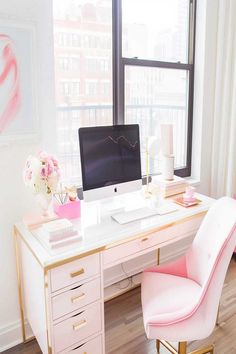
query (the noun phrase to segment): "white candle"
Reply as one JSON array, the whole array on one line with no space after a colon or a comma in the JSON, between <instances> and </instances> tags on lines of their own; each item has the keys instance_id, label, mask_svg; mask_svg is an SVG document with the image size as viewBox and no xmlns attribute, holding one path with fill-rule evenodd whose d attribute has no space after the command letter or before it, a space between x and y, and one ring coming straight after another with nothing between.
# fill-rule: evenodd
<instances>
[{"instance_id":1,"label":"white candle","mask_svg":"<svg viewBox=\"0 0 236 354\"><path fill-rule=\"evenodd\" d=\"M167 156L172 155L173 155L173 124L161 124L161 140L162 154Z\"/></svg>"}]
</instances>

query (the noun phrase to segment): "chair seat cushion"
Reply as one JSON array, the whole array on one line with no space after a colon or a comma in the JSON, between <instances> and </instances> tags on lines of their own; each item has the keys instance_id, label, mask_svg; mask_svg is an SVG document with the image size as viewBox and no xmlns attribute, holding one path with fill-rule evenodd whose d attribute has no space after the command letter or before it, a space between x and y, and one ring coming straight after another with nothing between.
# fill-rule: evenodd
<instances>
[{"instance_id":1,"label":"chair seat cushion","mask_svg":"<svg viewBox=\"0 0 236 354\"><path fill-rule=\"evenodd\" d=\"M172 275L153 272L144 272L142 275L142 301L144 324L146 331L148 326L167 326L183 320L190 316L196 307L201 296L202 288L193 280L186 278Z\"/></svg>"}]
</instances>

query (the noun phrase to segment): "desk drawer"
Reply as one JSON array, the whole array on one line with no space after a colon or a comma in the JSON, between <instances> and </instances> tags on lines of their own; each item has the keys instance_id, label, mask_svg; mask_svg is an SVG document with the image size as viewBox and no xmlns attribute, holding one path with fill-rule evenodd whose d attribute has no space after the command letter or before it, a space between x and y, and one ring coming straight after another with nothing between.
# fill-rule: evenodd
<instances>
[{"instance_id":1,"label":"desk drawer","mask_svg":"<svg viewBox=\"0 0 236 354\"><path fill-rule=\"evenodd\" d=\"M53 326L54 337L55 353L59 352L77 343L98 332L102 330L101 307L101 303L99 302L88 307L83 311L57 324Z\"/></svg>"},{"instance_id":2,"label":"desk drawer","mask_svg":"<svg viewBox=\"0 0 236 354\"><path fill-rule=\"evenodd\" d=\"M198 217L188 221L168 227L168 228L155 232L141 238L127 242L123 244L113 247L104 251L103 256L103 263L105 268L118 264L119 262L126 261L144 253L150 249L150 252L154 248L162 247L167 244L171 242L175 238L178 240L192 234L192 233L196 232L200 225L203 217Z\"/></svg>"},{"instance_id":3,"label":"desk drawer","mask_svg":"<svg viewBox=\"0 0 236 354\"><path fill-rule=\"evenodd\" d=\"M101 282L100 278L91 281L83 284L75 288L69 290L52 298L52 310L53 320L54 320L60 317L87 305L100 299L101 295L101 287L100 282Z\"/></svg>"},{"instance_id":4,"label":"desk drawer","mask_svg":"<svg viewBox=\"0 0 236 354\"><path fill-rule=\"evenodd\" d=\"M50 273L51 279L51 286L52 292L73 284L84 280L90 277L100 273L100 258L99 254L95 254L90 256L79 259L65 264L65 265L52 269Z\"/></svg>"},{"instance_id":5,"label":"desk drawer","mask_svg":"<svg viewBox=\"0 0 236 354\"><path fill-rule=\"evenodd\" d=\"M100 336L98 337L96 337L96 338L82 344L77 347L74 348L67 353L72 354L102 354L102 337Z\"/></svg>"}]
</instances>

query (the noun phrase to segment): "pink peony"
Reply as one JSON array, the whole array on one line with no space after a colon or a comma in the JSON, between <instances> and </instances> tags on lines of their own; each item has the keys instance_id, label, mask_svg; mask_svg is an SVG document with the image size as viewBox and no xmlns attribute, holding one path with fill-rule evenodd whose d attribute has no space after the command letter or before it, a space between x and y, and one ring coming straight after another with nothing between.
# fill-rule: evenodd
<instances>
[{"instance_id":1,"label":"pink peony","mask_svg":"<svg viewBox=\"0 0 236 354\"><path fill-rule=\"evenodd\" d=\"M46 168L44 166L41 170L41 173L40 174L42 178L46 178L47 176L46 172Z\"/></svg>"},{"instance_id":2,"label":"pink peony","mask_svg":"<svg viewBox=\"0 0 236 354\"><path fill-rule=\"evenodd\" d=\"M54 156L50 155L44 151L40 151L36 156L29 156L26 162L25 167L23 173L23 178L26 185L32 189L34 193L39 193L50 194L55 192L57 187L58 182L60 177L59 169L59 165L57 160Z\"/></svg>"},{"instance_id":3,"label":"pink peony","mask_svg":"<svg viewBox=\"0 0 236 354\"><path fill-rule=\"evenodd\" d=\"M53 172L54 168L53 164L51 160L47 160L46 165L47 171L47 175L50 176Z\"/></svg>"}]
</instances>

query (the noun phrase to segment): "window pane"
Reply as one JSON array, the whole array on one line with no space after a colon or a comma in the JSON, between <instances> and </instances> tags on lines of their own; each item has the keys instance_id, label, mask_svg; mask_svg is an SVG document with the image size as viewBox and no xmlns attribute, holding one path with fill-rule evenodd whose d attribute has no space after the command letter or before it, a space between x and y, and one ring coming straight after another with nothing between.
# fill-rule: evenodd
<instances>
[{"instance_id":1,"label":"window pane","mask_svg":"<svg viewBox=\"0 0 236 354\"><path fill-rule=\"evenodd\" d=\"M187 126L188 108L187 104L188 88L188 72L184 70L167 69L139 67L133 66L126 66L125 73L125 123L137 123L140 125L141 139L141 145L142 165L143 169L142 173L145 174L145 147L146 137L152 135L160 137L160 124L167 123L173 124L174 136L174 144L175 168L186 167L187 137ZM156 173L160 172L160 157L150 160L150 173Z\"/></svg>"},{"instance_id":2,"label":"window pane","mask_svg":"<svg viewBox=\"0 0 236 354\"><path fill-rule=\"evenodd\" d=\"M56 92L57 110L58 151L61 163L63 166L63 178L72 183L78 183L81 179L78 134L78 128L83 126L106 125L112 124L112 4L111 0L54 0L54 40Z\"/></svg>"},{"instance_id":3,"label":"window pane","mask_svg":"<svg viewBox=\"0 0 236 354\"><path fill-rule=\"evenodd\" d=\"M188 63L188 36L189 14L189 0L122 0L122 56L130 58L136 57L140 59L151 59L161 61L177 62Z\"/></svg>"}]
</instances>

